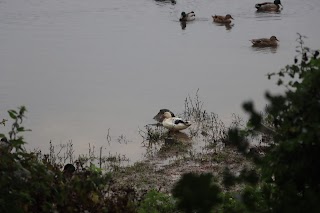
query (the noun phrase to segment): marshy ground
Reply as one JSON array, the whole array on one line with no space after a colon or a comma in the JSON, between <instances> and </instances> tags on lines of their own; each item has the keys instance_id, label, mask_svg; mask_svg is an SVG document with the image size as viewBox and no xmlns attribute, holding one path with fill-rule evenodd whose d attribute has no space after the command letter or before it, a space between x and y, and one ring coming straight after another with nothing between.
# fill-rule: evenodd
<instances>
[{"instance_id":1,"label":"marshy ground","mask_svg":"<svg viewBox=\"0 0 320 213\"><path fill-rule=\"evenodd\" d=\"M203 105L196 93L196 97L186 99L184 112L178 116L192 121L193 125L184 131L178 132L170 132L160 125L147 125L138 131L142 139L142 144L145 148L145 154L143 158L137 162L126 164L129 159L124 156L108 154L109 156L97 156L94 147L89 147L89 154L73 161L78 163L78 169L94 164L104 171L112 171L112 180L109 186L112 191L116 192L125 189L129 189L134 191L138 197L142 197L146 193L152 189L162 192L170 194L172 188L184 173L211 173L215 177L215 181L224 187L222 183L225 172L228 171L238 177L243 169L249 169L253 167L252 162L237 151L236 147L232 146L228 143L228 129L236 127L246 130L245 122L239 117L234 114L232 123L227 127L219 118L217 114L213 113L209 113L203 109ZM257 150L261 145L262 138L266 138L265 134L257 134L257 138L251 138L252 143L248 150ZM69 156L72 156L72 144L69 144L64 147ZM226 190L236 191L240 190L241 185L237 185ZM50 159L54 156L54 151L51 150Z\"/></svg>"}]
</instances>

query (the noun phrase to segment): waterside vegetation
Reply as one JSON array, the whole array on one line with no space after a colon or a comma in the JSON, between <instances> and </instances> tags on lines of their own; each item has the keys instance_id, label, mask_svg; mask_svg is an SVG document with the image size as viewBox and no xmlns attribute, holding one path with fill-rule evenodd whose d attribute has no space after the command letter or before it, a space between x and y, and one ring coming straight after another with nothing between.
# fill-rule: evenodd
<instances>
[{"instance_id":1,"label":"waterside vegetation","mask_svg":"<svg viewBox=\"0 0 320 213\"><path fill-rule=\"evenodd\" d=\"M185 98L185 111L178 116L192 121L193 125L183 132L171 133L159 126L146 126L139 131L147 152L144 160L125 166L121 162L129 160L124 156L111 154L104 156L101 148L96 152L94 146L89 146L89 154L75 158L73 142L58 146L50 144L49 154L44 154L38 150L28 151L23 147L26 143L22 134L28 130L23 125L26 111L25 107L7 111L12 123L1 114L1 126L12 126L7 134L1 133L0 164L0 212L136 212L143 213L198 212L202 213L217 212L319 212L320 186L318 171L320 164L319 156L320 150L320 64L319 53L303 46L303 36L299 35L299 43L298 54L293 63L276 73L267 74L269 78L277 77L277 84L284 87L285 92L279 96L266 93L268 105L263 112L257 111L252 102L244 102L243 109L251 115L249 121L245 122L236 114L230 126L226 126L215 113L210 113L204 110L197 91L195 97Z\"/></svg>"}]
</instances>

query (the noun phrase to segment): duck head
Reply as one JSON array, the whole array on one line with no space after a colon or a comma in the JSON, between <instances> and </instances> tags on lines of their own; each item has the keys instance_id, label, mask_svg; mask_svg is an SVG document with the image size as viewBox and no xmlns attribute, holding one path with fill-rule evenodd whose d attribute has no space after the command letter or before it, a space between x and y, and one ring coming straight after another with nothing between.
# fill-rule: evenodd
<instances>
[{"instance_id":1,"label":"duck head","mask_svg":"<svg viewBox=\"0 0 320 213\"><path fill-rule=\"evenodd\" d=\"M172 116L170 112L164 112L163 117L166 118L171 118Z\"/></svg>"},{"instance_id":2,"label":"duck head","mask_svg":"<svg viewBox=\"0 0 320 213\"><path fill-rule=\"evenodd\" d=\"M272 41L280 41L275 37L277 36L271 36L270 39Z\"/></svg>"},{"instance_id":3,"label":"duck head","mask_svg":"<svg viewBox=\"0 0 320 213\"><path fill-rule=\"evenodd\" d=\"M154 116L153 119L159 122L162 122L164 118L163 115L165 112L169 112L171 115L171 117L175 117L174 113L173 113L168 109L160 109L157 115Z\"/></svg>"},{"instance_id":4,"label":"duck head","mask_svg":"<svg viewBox=\"0 0 320 213\"><path fill-rule=\"evenodd\" d=\"M282 5L280 0L275 0L274 3L274 4L279 5L283 6Z\"/></svg>"},{"instance_id":5,"label":"duck head","mask_svg":"<svg viewBox=\"0 0 320 213\"><path fill-rule=\"evenodd\" d=\"M233 17L229 14L227 14L225 18L228 19L233 19Z\"/></svg>"},{"instance_id":6,"label":"duck head","mask_svg":"<svg viewBox=\"0 0 320 213\"><path fill-rule=\"evenodd\" d=\"M187 19L187 15L184 11L183 13L182 11L181 16L179 20L180 21L186 21Z\"/></svg>"}]
</instances>

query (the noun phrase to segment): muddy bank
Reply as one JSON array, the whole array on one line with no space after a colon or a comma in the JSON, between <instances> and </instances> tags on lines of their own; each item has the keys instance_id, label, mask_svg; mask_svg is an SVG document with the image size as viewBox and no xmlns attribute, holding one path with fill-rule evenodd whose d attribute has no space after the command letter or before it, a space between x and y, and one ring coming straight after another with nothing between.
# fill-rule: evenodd
<instances>
[{"instance_id":1,"label":"muddy bank","mask_svg":"<svg viewBox=\"0 0 320 213\"><path fill-rule=\"evenodd\" d=\"M155 189L162 192L170 194L172 188L184 173L209 173L213 174L217 181L222 186L223 173L227 167L233 174L238 175L243 168L251 168L252 164L243 156L233 148L227 147L220 151L208 150L205 152L194 153L190 152L180 155L175 153L175 155L164 159L160 156L156 156L136 163L132 166L121 168L113 174L113 178L114 182L112 186L114 189L126 187L133 188L141 195L152 189ZM230 190L235 191L240 190L237 188L231 188Z\"/></svg>"}]
</instances>

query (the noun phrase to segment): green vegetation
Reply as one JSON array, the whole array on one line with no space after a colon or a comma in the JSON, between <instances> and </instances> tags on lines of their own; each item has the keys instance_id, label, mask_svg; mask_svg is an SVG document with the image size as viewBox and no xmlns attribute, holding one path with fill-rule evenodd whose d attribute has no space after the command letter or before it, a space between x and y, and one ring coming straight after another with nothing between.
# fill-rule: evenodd
<instances>
[{"instance_id":1,"label":"green vegetation","mask_svg":"<svg viewBox=\"0 0 320 213\"><path fill-rule=\"evenodd\" d=\"M285 92L280 95L265 94L269 103L263 114L257 111L251 101L243 104L245 111L249 113L250 119L247 126L243 128L240 124L240 119L236 118L230 129L226 128L214 113L209 114L202 109L202 104L197 95L195 102L189 97L186 101L185 117L196 116L198 123L194 129L190 128L190 137L202 137L207 144L205 148L215 151L200 155L188 150L190 138L180 135L169 135L159 127L149 127L140 133L148 147L166 143L156 153L161 157L170 152L174 155L183 154L172 163L159 168L149 162L138 162L124 169L117 164L112 164L109 170L102 167L102 163L122 161L118 156L102 157L100 148L100 155L97 159L91 146L89 157L83 156L76 160L71 158L73 152L72 143L65 145L69 157L63 159L55 154L54 146L50 146L50 154L46 155L26 151L24 147L25 142L22 136L23 132L30 131L22 126L26 111L25 107L7 111L12 122L8 135L1 133L0 162L0 212L123 212L154 213L197 212L201 213L218 212L234 213L320 212L320 184L318 172L320 165L320 87L320 65L319 52L303 47L303 37L299 36L300 49L293 65L288 65L277 73L270 73L268 77L278 77L277 85L285 87ZM249 141L251 136L257 137L257 134L262 134L261 146L252 146ZM183 167L183 161L194 165L192 172ZM10 121L1 118L0 127L10 125ZM164 186L168 181L174 182L169 192ZM185 144L179 144L177 138L184 138ZM170 180L171 175L181 177L175 181ZM223 144L223 151L218 151L217 144ZM76 166L65 164L67 159ZM165 178L159 180L159 173ZM178 169L172 170L174 164ZM211 168L210 172L204 168Z\"/></svg>"},{"instance_id":2,"label":"green vegetation","mask_svg":"<svg viewBox=\"0 0 320 213\"><path fill-rule=\"evenodd\" d=\"M286 92L282 95L273 95L266 92L266 97L269 102L266 112L271 122L272 127L275 131L272 142L266 148L264 156L254 157L248 154L244 148L248 144L237 129L230 131L230 135L240 151L255 161L261 175L261 184L254 189L255 193L260 198L258 201L252 200L251 204L255 202L259 207L261 199L269 208L263 210L266 212L319 212L320 208L320 203L316 201L320 200L320 185L318 173L317 171L320 165L320 161L318 157L320 150L320 87L319 81L320 77L320 62L318 51L313 52L308 48L303 47L303 41L301 35L298 40L300 45L299 53L300 59L295 58L295 64L287 66L279 72L269 74L269 78L272 76L279 76L278 85L282 85L286 88ZM260 129L263 119L261 116L254 108L253 103L249 102L244 104L244 108L250 115L250 122L254 128Z\"/></svg>"},{"instance_id":3,"label":"green vegetation","mask_svg":"<svg viewBox=\"0 0 320 213\"><path fill-rule=\"evenodd\" d=\"M130 209L131 199L128 198L130 193L123 190L121 195L107 194L109 186L112 180L110 173L104 173L98 168L92 164L86 167L82 167L80 162L78 165L77 171L68 169L61 171L61 165L54 163L45 155L40 160L36 153L26 151L23 147L25 143L21 133L27 130L22 125L26 109L25 107L20 107L19 111L11 110L8 111L10 118L13 120L12 127L7 136L4 134L0 134L2 144L0 148L0 154L1 158L0 163L0 212L83 212L87 211L94 212L107 212L108 209L118 209L113 206L121 206L118 208Z\"/></svg>"},{"instance_id":4,"label":"green vegetation","mask_svg":"<svg viewBox=\"0 0 320 213\"><path fill-rule=\"evenodd\" d=\"M174 199L170 196L166 194L157 191L153 189L149 191L146 195L144 199L141 203L139 208L138 209L138 213L164 213L173 212L171 213L177 212L175 207L175 203Z\"/></svg>"},{"instance_id":5,"label":"green vegetation","mask_svg":"<svg viewBox=\"0 0 320 213\"><path fill-rule=\"evenodd\" d=\"M204 213L209 212L213 207L221 202L220 192L221 190L218 185L213 183L213 176L210 174L200 174L200 175L189 173L183 175L181 179L177 183L173 190L173 196L178 199L177 207L184 212L189 213L195 212Z\"/></svg>"},{"instance_id":6,"label":"green vegetation","mask_svg":"<svg viewBox=\"0 0 320 213\"><path fill-rule=\"evenodd\" d=\"M277 73L270 73L268 77L278 76L277 84L283 86L287 89L283 95L273 95L266 92L266 97L269 102L264 118L255 108L252 102L244 103L243 107L250 115L249 128L245 129L234 128L229 130L228 146L236 146L239 151L256 165L253 169L243 170L240 176L236 177L229 170L225 170L223 183L227 188L244 182L245 186L241 191L232 193L222 193L223 203L212 210L226 212L320 212L320 185L318 169L320 168L320 122L320 65L319 52L303 47L303 37L299 35L300 50L298 50L300 61L296 57L293 65L289 65ZM255 134L253 130L260 130L267 123L272 131L270 139L260 152L255 152L249 146L248 136ZM188 198L195 201L201 198L196 195L191 198L186 193L176 197L183 200ZM183 187L188 189L192 183L185 183ZM209 182L206 187L210 187Z\"/></svg>"}]
</instances>

